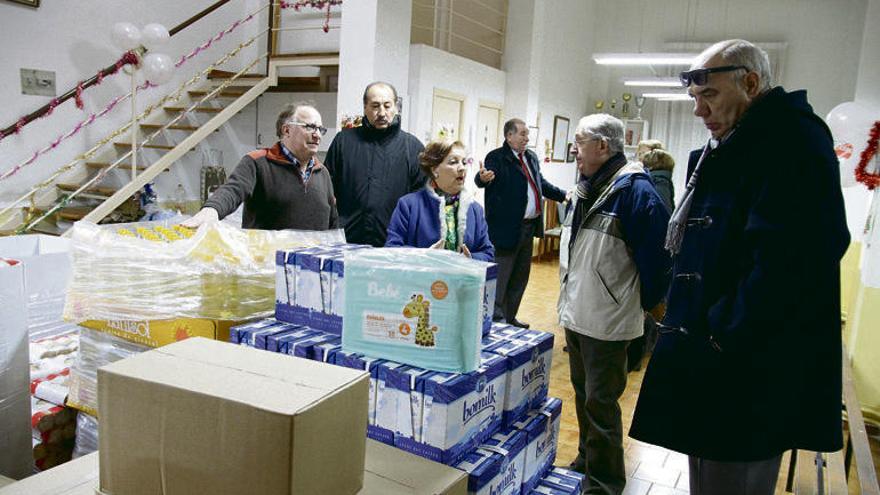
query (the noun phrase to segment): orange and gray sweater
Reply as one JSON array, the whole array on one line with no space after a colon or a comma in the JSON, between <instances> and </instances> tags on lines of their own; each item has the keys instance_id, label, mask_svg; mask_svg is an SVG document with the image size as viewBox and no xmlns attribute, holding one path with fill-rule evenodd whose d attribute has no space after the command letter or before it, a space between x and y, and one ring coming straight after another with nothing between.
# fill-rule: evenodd
<instances>
[{"instance_id":1,"label":"orange and gray sweater","mask_svg":"<svg viewBox=\"0 0 880 495\"><path fill-rule=\"evenodd\" d=\"M221 219L233 212L244 202L242 227L248 229L281 230L286 229L309 230L325 230L338 228L338 216L332 182L327 169L316 159L308 182L304 182L298 165L290 162L281 151L280 144L276 143L272 148L260 149L245 155L232 173L227 182L213 193L204 206L214 208Z\"/></svg>"}]
</instances>

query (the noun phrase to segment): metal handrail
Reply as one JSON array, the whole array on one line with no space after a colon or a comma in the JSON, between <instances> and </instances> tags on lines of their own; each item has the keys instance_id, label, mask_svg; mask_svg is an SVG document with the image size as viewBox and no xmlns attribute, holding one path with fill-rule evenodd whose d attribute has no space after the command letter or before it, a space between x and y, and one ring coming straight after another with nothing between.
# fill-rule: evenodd
<instances>
[{"instance_id":1,"label":"metal handrail","mask_svg":"<svg viewBox=\"0 0 880 495\"><path fill-rule=\"evenodd\" d=\"M25 125L41 117L62 103L77 96L79 85L65 93L61 96L48 103L14 123L1 130L0 135L6 136L16 131L19 125ZM219 0L211 6L176 26L168 32L172 36L186 28L230 1L231 0ZM81 83L81 89L86 89L99 83L103 78L96 75ZM99 74L107 73L116 69L116 62L101 70Z\"/></svg>"}]
</instances>

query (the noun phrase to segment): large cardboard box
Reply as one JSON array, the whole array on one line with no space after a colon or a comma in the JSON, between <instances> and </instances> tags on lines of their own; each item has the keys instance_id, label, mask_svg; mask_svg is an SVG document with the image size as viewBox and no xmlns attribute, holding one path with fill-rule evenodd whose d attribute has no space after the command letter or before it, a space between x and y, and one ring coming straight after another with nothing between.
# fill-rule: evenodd
<instances>
[{"instance_id":1,"label":"large cardboard box","mask_svg":"<svg viewBox=\"0 0 880 495\"><path fill-rule=\"evenodd\" d=\"M357 495L467 495L467 476L465 472L416 456L372 440L367 440L364 476L364 485ZM0 490L0 495L95 495L98 484L99 454L93 453L44 472ZM320 490L306 493L328 494L333 492ZM243 495L259 492L245 491Z\"/></svg>"},{"instance_id":2,"label":"large cardboard box","mask_svg":"<svg viewBox=\"0 0 880 495\"><path fill-rule=\"evenodd\" d=\"M27 313L25 290L24 265L16 260L7 262L0 259L0 474L17 479L27 476L32 472L32 449L30 425L29 360Z\"/></svg>"},{"instance_id":3,"label":"large cardboard box","mask_svg":"<svg viewBox=\"0 0 880 495\"><path fill-rule=\"evenodd\" d=\"M363 479L369 381L365 372L200 338L192 338L110 364L98 370L99 406L102 416L99 428L100 488L109 495L210 493L214 495L253 493L279 495L318 493L355 494L361 489Z\"/></svg>"}]
</instances>

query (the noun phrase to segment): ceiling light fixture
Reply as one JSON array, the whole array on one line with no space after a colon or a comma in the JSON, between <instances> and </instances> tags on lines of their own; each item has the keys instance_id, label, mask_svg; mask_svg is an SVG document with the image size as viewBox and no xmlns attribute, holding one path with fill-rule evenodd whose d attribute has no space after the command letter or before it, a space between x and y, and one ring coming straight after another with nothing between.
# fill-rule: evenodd
<instances>
[{"instance_id":1,"label":"ceiling light fixture","mask_svg":"<svg viewBox=\"0 0 880 495\"><path fill-rule=\"evenodd\" d=\"M605 65L690 65L698 54L694 53L595 53L592 58L598 64Z\"/></svg>"},{"instance_id":2,"label":"ceiling light fixture","mask_svg":"<svg viewBox=\"0 0 880 495\"><path fill-rule=\"evenodd\" d=\"M687 100L692 98L686 93L664 92L659 92L657 93L643 93L642 96L647 98L662 99Z\"/></svg>"},{"instance_id":3,"label":"ceiling light fixture","mask_svg":"<svg viewBox=\"0 0 880 495\"><path fill-rule=\"evenodd\" d=\"M666 77L652 77L650 78L624 78L623 82L625 86L642 87L661 87L680 88L681 86L680 78Z\"/></svg>"}]
</instances>

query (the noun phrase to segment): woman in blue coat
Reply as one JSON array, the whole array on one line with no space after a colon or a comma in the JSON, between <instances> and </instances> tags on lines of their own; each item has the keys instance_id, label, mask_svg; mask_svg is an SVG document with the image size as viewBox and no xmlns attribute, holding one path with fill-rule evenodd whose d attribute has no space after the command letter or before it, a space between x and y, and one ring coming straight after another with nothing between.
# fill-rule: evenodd
<instances>
[{"instance_id":1,"label":"woman in blue coat","mask_svg":"<svg viewBox=\"0 0 880 495\"><path fill-rule=\"evenodd\" d=\"M419 156L420 166L429 180L424 189L405 195L399 200L391 218L387 234L386 246L406 246L452 250L481 261L494 261L494 247L489 239L487 225L482 207L462 192L467 171L464 145L459 141L431 141Z\"/></svg>"}]
</instances>

